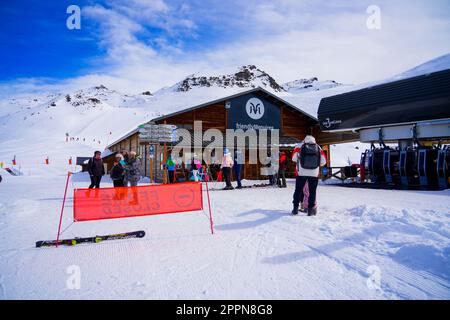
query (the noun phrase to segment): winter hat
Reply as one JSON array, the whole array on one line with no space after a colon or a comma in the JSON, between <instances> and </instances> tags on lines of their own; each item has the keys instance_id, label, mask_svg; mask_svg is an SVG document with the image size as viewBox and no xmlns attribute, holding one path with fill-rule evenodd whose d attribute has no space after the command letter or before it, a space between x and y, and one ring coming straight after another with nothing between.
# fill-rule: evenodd
<instances>
[{"instance_id":1,"label":"winter hat","mask_svg":"<svg viewBox=\"0 0 450 320\"><path fill-rule=\"evenodd\" d=\"M304 140L304 143L307 144L316 144L316 140L313 136L309 135L307 135Z\"/></svg>"},{"instance_id":2,"label":"winter hat","mask_svg":"<svg viewBox=\"0 0 450 320\"><path fill-rule=\"evenodd\" d=\"M115 158L120 161L123 160L124 160L124 158L122 154L116 154Z\"/></svg>"},{"instance_id":3,"label":"winter hat","mask_svg":"<svg viewBox=\"0 0 450 320\"><path fill-rule=\"evenodd\" d=\"M224 155L229 155L230 153L229 149L227 148L225 148L224 151Z\"/></svg>"}]
</instances>

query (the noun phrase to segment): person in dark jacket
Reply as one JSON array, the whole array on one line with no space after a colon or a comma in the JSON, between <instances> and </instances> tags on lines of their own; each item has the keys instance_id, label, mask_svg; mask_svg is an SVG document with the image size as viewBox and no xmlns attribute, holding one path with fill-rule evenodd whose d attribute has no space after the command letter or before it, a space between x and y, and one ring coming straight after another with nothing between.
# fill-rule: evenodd
<instances>
[{"instance_id":1,"label":"person in dark jacket","mask_svg":"<svg viewBox=\"0 0 450 320\"><path fill-rule=\"evenodd\" d=\"M242 167L244 163L244 156L242 152L242 150L238 149L234 151L234 164L233 169L235 174L237 185L236 189L242 189L241 175Z\"/></svg>"},{"instance_id":2,"label":"person in dark jacket","mask_svg":"<svg viewBox=\"0 0 450 320\"><path fill-rule=\"evenodd\" d=\"M124 185L124 172L125 172L124 168L121 163L123 161L123 157L121 154L117 154L115 158L114 166L111 170L110 176L113 182L113 186L116 187L123 187Z\"/></svg>"},{"instance_id":3,"label":"person in dark jacket","mask_svg":"<svg viewBox=\"0 0 450 320\"><path fill-rule=\"evenodd\" d=\"M288 160L285 152L281 152L280 154L279 161L279 166L277 183L280 188L286 188L287 186L286 181L286 177L285 177L287 169L288 169Z\"/></svg>"},{"instance_id":4,"label":"person in dark jacket","mask_svg":"<svg viewBox=\"0 0 450 320\"><path fill-rule=\"evenodd\" d=\"M96 188L100 188L100 182L102 177L105 173L103 162L101 156L101 152L99 151L95 151L94 156L94 157L89 160L88 165L88 171L90 176L91 182L89 189Z\"/></svg>"},{"instance_id":5,"label":"person in dark jacket","mask_svg":"<svg viewBox=\"0 0 450 320\"><path fill-rule=\"evenodd\" d=\"M128 154L128 160L126 166L124 167L125 171L125 186L128 186L128 184L132 187L137 186L138 182L141 178L141 170L140 172L141 165L140 158L138 157L136 152L132 151Z\"/></svg>"}]
</instances>

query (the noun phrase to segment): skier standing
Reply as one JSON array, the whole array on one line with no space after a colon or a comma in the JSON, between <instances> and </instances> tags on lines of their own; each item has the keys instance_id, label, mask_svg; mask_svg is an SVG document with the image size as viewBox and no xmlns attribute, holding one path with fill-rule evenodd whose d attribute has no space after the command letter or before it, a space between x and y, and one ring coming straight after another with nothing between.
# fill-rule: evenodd
<instances>
[{"instance_id":1,"label":"skier standing","mask_svg":"<svg viewBox=\"0 0 450 320\"><path fill-rule=\"evenodd\" d=\"M279 167L278 174L277 183L280 188L285 188L287 187L285 174L288 167L288 162L287 157L285 152L284 151L280 153L279 162Z\"/></svg>"},{"instance_id":2,"label":"skier standing","mask_svg":"<svg viewBox=\"0 0 450 320\"><path fill-rule=\"evenodd\" d=\"M101 156L101 152L99 151L95 151L94 156L94 157L89 160L88 163L88 171L90 176L91 182L89 189L96 188L100 188L100 182L102 177L105 173L103 162Z\"/></svg>"},{"instance_id":3,"label":"skier standing","mask_svg":"<svg viewBox=\"0 0 450 320\"><path fill-rule=\"evenodd\" d=\"M166 162L166 166L168 171L169 183L174 183L175 181L175 170L176 164L174 160L173 159L171 154L169 154L169 156Z\"/></svg>"},{"instance_id":4,"label":"skier standing","mask_svg":"<svg viewBox=\"0 0 450 320\"><path fill-rule=\"evenodd\" d=\"M128 184L133 187L133 186L137 186L139 180L140 180L141 176L140 167L141 169L141 164L140 160L137 156L136 152L132 151L129 154L129 158L126 166L125 167L125 185L128 186Z\"/></svg>"},{"instance_id":5,"label":"skier standing","mask_svg":"<svg viewBox=\"0 0 450 320\"><path fill-rule=\"evenodd\" d=\"M123 187L124 185L124 168L121 163L123 160L123 156L120 154L116 154L114 165L111 171L110 176L113 182L113 186L116 187Z\"/></svg>"},{"instance_id":6,"label":"skier standing","mask_svg":"<svg viewBox=\"0 0 450 320\"><path fill-rule=\"evenodd\" d=\"M319 169L326 164L326 158L322 149L318 146L314 137L308 134L304 139L303 143L295 147L292 157L292 161L296 163L296 182L295 191L293 197L293 209L292 214L297 216L300 202L303 201L303 189L306 182L308 183L309 191L308 207L307 212L309 217L317 214L317 208L315 208L316 196L316 191L318 184Z\"/></svg>"},{"instance_id":7,"label":"skier standing","mask_svg":"<svg viewBox=\"0 0 450 320\"><path fill-rule=\"evenodd\" d=\"M222 171L226 184L225 188L222 190L232 190L234 189L231 184L231 170L233 166L233 160L230 153L228 149L224 149L224 155L222 159L221 167Z\"/></svg>"},{"instance_id":8,"label":"skier standing","mask_svg":"<svg viewBox=\"0 0 450 320\"><path fill-rule=\"evenodd\" d=\"M234 154L234 164L233 169L236 177L237 185L237 189L242 189L241 176L242 167L244 163L244 159L243 154L241 150L237 149Z\"/></svg>"}]
</instances>

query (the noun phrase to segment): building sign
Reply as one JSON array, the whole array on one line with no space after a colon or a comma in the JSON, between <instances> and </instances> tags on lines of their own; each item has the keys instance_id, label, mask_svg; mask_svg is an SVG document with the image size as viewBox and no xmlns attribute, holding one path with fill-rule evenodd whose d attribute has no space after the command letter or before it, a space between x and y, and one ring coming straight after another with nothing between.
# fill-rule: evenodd
<instances>
[{"instance_id":1,"label":"building sign","mask_svg":"<svg viewBox=\"0 0 450 320\"><path fill-rule=\"evenodd\" d=\"M280 129L280 125L281 121L280 117L281 115L279 106L268 100L253 94L248 94L230 100L230 107L228 110L228 129L238 129L247 130L252 129L256 130L265 129L269 130L274 129Z\"/></svg>"},{"instance_id":2,"label":"building sign","mask_svg":"<svg viewBox=\"0 0 450 320\"><path fill-rule=\"evenodd\" d=\"M257 120L261 119L264 115L265 110L263 102L260 99L256 98L250 98L247 102L246 107L247 115L251 118L255 120Z\"/></svg>"},{"instance_id":3,"label":"building sign","mask_svg":"<svg viewBox=\"0 0 450 320\"><path fill-rule=\"evenodd\" d=\"M150 145L149 150L149 158L153 159L155 155L155 149L154 145Z\"/></svg>"},{"instance_id":4,"label":"building sign","mask_svg":"<svg viewBox=\"0 0 450 320\"><path fill-rule=\"evenodd\" d=\"M163 143L168 142L166 143L176 142L177 140L176 126L170 125L163 125L147 124L139 126L139 137L141 142L154 143Z\"/></svg>"}]
</instances>

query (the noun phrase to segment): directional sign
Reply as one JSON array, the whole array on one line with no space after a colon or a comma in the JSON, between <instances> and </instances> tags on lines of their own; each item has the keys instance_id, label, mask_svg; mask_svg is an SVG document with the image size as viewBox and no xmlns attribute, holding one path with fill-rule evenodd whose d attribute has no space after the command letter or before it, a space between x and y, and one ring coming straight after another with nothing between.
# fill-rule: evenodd
<instances>
[{"instance_id":1,"label":"directional sign","mask_svg":"<svg viewBox=\"0 0 450 320\"><path fill-rule=\"evenodd\" d=\"M155 147L152 145L150 145L149 150L149 156L152 160L154 158L155 152Z\"/></svg>"},{"instance_id":2,"label":"directional sign","mask_svg":"<svg viewBox=\"0 0 450 320\"><path fill-rule=\"evenodd\" d=\"M157 143L162 143L167 142L169 143L177 141L176 126L170 125L163 125L146 124L139 126L139 137L142 142Z\"/></svg>"}]
</instances>

